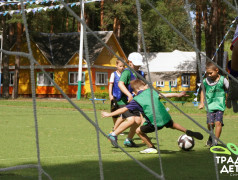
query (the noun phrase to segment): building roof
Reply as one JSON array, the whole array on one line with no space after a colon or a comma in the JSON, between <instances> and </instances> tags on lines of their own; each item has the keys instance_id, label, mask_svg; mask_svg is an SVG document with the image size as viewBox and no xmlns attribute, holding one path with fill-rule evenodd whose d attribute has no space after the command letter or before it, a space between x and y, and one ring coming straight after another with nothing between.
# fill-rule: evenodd
<instances>
[{"instance_id":1,"label":"building roof","mask_svg":"<svg viewBox=\"0 0 238 180\"><path fill-rule=\"evenodd\" d=\"M178 72L189 73L196 72L196 63L197 65L196 58L196 52L185 52L177 50L176 50L172 52L149 53L148 54L149 68L150 72ZM205 71L205 58L203 55L202 60L202 70ZM144 64L145 62L145 57L144 59Z\"/></svg>"},{"instance_id":2,"label":"building roof","mask_svg":"<svg viewBox=\"0 0 238 180\"><path fill-rule=\"evenodd\" d=\"M149 67L150 72L153 79L152 81L165 80L169 80L174 79L181 75L183 73L196 73L196 63L197 65L196 58L196 52L185 52L177 50L175 50L172 52L148 53L147 55ZM205 67L206 59L204 56L201 57L202 61L202 69L203 73L205 71ZM144 57L144 61L145 65L142 68L143 71L147 72L146 63Z\"/></svg>"},{"instance_id":3,"label":"building roof","mask_svg":"<svg viewBox=\"0 0 238 180\"><path fill-rule=\"evenodd\" d=\"M80 33L78 32L73 32L71 33L61 33L57 34L47 33L32 33L31 36L32 41L36 44L46 58L52 65L59 66L63 66L67 64L73 56L77 53L79 53L80 37ZM87 32L87 37L89 56L89 61L93 64L104 47L98 39L91 33ZM105 43L107 43L107 42L113 33L112 31L95 31L97 32L93 32ZM85 58L85 53L84 56Z\"/></svg>"}]
</instances>

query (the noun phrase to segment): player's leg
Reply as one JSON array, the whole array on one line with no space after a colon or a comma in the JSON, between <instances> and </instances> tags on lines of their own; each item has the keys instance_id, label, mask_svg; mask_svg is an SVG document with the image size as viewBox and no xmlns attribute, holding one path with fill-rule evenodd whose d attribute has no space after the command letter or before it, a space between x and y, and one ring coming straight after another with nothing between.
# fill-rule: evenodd
<instances>
[{"instance_id":1,"label":"player's leg","mask_svg":"<svg viewBox=\"0 0 238 180\"><path fill-rule=\"evenodd\" d=\"M221 111L217 111L216 114L215 129L215 135L219 140L222 130L222 126L224 125L223 122L223 113L225 112ZM217 145L217 140L215 140L215 144L213 145Z\"/></svg>"},{"instance_id":2,"label":"player's leg","mask_svg":"<svg viewBox=\"0 0 238 180\"><path fill-rule=\"evenodd\" d=\"M158 153L157 149L155 147L148 136L147 135L146 133L154 132L155 130L154 126L151 124L146 124L148 125L144 125L137 128L136 131L137 134L141 139L146 144L148 148L142 151L140 151L140 153L145 154L153 154Z\"/></svg>"},{"instance_id":3,"label":"player's leg","mask_svg":"<svg viewBox=\"0 0 238 180\"><path fill-rule=\"evenodd\" d=\"M134 116L128 118L120 124L114 131L115 135L118 135L130 127L135 123L135 119Z\"/></svg>"},{"instance_id":4,"label":"player's leg","mask_svg":"<svg viewBox=\"0 0 238 180\"><path fill-rule=\"evenodd\" d=\"M216 114L212 112L208 112L207 115L207 127L210 132L213 133L214 125L215 118ZM213 142L212 144L212 138L210 134L209 137L206 143L207 146L212 146Z\"/></svg>"},{"instance_id":5,"label":"player's leg","mask_svg":"<svg viewBox=\"0 0 238 180\"><path fill-rule=\"evenodd\" d=\"M129 133L127 138L125 139L124 144L125 146L130 147L137 147L137 145L132 141L134 140L132 140L136 132L136 129L140 126L141 122L141 117L135 116L133 116L134 120L135 123L131 125ZM128 119L132 118L133 117L129 117Z\"/></svg>"},{"instance_id":6,"label":"player's leg","mask_svg":"<svg viewBox=\"0 0 238 180\"><path fill-rule=\"evenodd\" d=\"M114 124L114 132L119 126L125 119L121 118L123 117L121 116L117 118Z\"/></svg>"},{"instance_id":7,"label":"player's leg","mask_svg":"<svg viewBox=\"0 0 238 180\"><path fill-rule=\"evenodd\" d=\"M193 137L199 140L202 140L203 139L203 135L199 132L195 132L190 130L188 130L179 124L174 122L172 120L168 122L165 126L165 127L175 129L185 133L189 136Z\"/></svg>"}]
</instances>

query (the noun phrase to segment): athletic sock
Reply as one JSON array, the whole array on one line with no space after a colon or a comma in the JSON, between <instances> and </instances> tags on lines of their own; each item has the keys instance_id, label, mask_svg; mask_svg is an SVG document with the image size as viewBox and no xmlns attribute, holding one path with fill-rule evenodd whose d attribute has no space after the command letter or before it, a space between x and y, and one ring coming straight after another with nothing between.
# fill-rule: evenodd
<instances>
[{"instance_id":1,"label":"athletic sock","mask_svg":"<svg viewBox=\"0 0 238 180\"><path fill-rule=\"evenodd\" d=\"M114 131L113 133L112 131L111 135L113 136L117 136Z\"/></svg>"}]
</instances>

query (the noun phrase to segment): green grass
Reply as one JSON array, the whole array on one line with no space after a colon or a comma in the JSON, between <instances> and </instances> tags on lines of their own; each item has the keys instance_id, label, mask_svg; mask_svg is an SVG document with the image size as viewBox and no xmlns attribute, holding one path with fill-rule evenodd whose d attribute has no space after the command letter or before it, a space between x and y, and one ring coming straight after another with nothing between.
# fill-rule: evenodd
<instances>
[{"instance_id":1,"label":"green grass","mask_svg":"<svg viewBox=\"0 0 238 180\"><path fill-rule=\"evenodd\" d=\"M41 162L44 170L55 180L100 179L98 156L97 139L95 129L90 123L65 100L53 100L37 99L37 109ZM182 133L172 130L166 128L158 132L159 137L163 171L166 179L170 180L193 179L198 180L203 179L216 179L214 165L213 155L205 145L208 135L202 130L173 107L168 102L165 106L170 108L170 113L174 121L192 130L200 131L204 134L205 139L201 141L195 141L195 146L193 150L188 152L182 151L178 148L176 141ZM0 142L1 146L0 151L0 168L26 164L37 164L37 155L35 139L34 118L31 99L9 100L4 100L0 99L0 130L1 134ZM113 148L109 141L100 133L100 145L103 164L104 179L122 180L127 179L155 179L155 177L141 167L119 149ZM237 134L238 127L237 122L238 114L234 114L231 110L226 110L224 118L224 126L221 139L226 143L230 142L237 145L238 133ZM140 146L137 148L123 148L129 153L154 171L160 174L159 155L141 155L138 152L146 147L136 135L134 140ZM36 169L23 169L14 171L0 172L0 180L32 180L38 179L38 173ZM100 110L109 110L109 100L104 104L101 102L96 102L98 122L101 129L107 134L113 126L111 118L102 119L100 116ZM204 110L200 111L189 102L184 105L177 106L190 115L197 121L204 126L206 126L206 116ZM73 100L90 118L94 119L94 113L91 101L83 99L79 101ZM224 173L219 175L222 180L237 178ZM126 136L119 136L119 145L123 146L123 142ZM153 134L149 134L153 142L157 142ZM220 171L222 167L220 164L218 168ZM44 175L42 179L47 179Z\"/></svg>"}]
</instances>

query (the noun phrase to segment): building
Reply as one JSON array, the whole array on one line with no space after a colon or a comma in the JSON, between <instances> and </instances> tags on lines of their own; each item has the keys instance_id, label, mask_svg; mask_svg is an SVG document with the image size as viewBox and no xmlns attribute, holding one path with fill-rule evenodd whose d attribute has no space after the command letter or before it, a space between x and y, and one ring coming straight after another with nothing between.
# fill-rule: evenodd
<instances>
[{"instance_id":1,"label":"building","mask_svg":"<svg viewBox=\"0 0 238 180\"><path fill-rule=\"evenodd\" d=\"M196 91L197 65L196 56L196 52L185 52L177 50L171 52L149 53L147 54L148 58L148 63L152 81L154 86L158 89L165 92L178 91L189 91L193 92ZM201 70L204 75L205 69L206 59L203 55L201 58ZM228 58L227 57L227 53L224 53L224 57L223 68L225 69ZM145 63L142 69L147 73L147 68ZM148 75L147 78L148 80Z\"/></svg>"},{"instance_id":2,"label":"building","mask_svg":"<svg viewBox=\"0 0 238 180\"><path fill-rule=\"evenodd\" d=\"M40 69L40 64L59 87L70 97L75 97L77 93L78 83L78 74L79 52L80 33L76 32L71 33L52 34L44 33L34 33L30 35L32 52L34 57L39 64L35 66L36 94L37 97L62 97L60 92L45 75ZM85 60L85 53L83 57L82 72L82 96L86 96L90 91L89 73L91 73L93 85L93 89L95 93L108 93L108 80L112 72L115 71L116 61L116 57L91 33L87 33L87 38L89 55L89 59L91 66L91 72L88 71L88 66ZM22 57L20 58L19 85L18 92L19 96L31 97L30 67L29 59ZM99 31L94 33L105 43L119 56L125 59L127 59L120 45L112 31ZM10 62L9 66L10 72L10 94L12 93L13 85L13 80L15 65L15 56L10 56ZM20 52L28 52L27 41L23 41ZM16 43L11 50L16 52Z\"/></svg>"}]
</instances>

